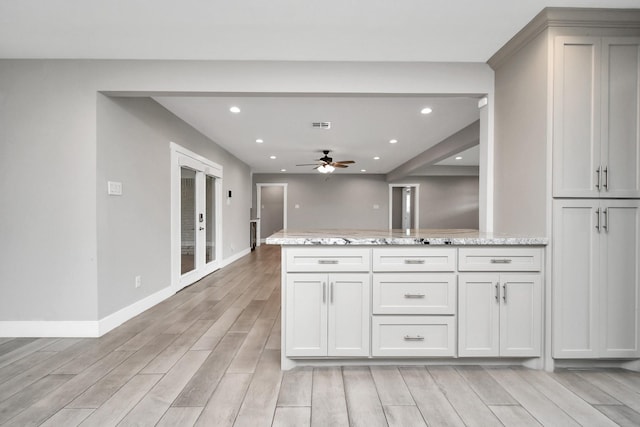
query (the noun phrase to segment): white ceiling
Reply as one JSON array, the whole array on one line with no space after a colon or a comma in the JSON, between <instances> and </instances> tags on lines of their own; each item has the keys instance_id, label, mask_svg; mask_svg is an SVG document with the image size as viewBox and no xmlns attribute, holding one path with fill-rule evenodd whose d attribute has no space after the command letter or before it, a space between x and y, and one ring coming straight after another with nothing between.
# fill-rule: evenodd
<instances>
[{"instance_id":1,"label":"white ceiling","mask_svg":"<svg viewBox=\"0 0 640 427\"><path fill-rule=\"evenodd\" d=\"M586 7L639 8L639 0L450 0L446 1L406 0L180 0L0 0L0 58L73 58L249 60L446 61L484 62L545 7Z\"/></svg>"},{"instance_id":2,"label":"white ceiling","mask_svg":"<svg viewBox=\"0 0 640 427\"><path fill-rule=\"evenodd\" d=\"M363 168L368 173L386 173L438 143L455 132L479 119L478 99L469 97L363 97L331 96L221 97L155 97L154 99L205 135L251 166L255 173L280 173L283 168L289 173L314 173L312 166L298 168L297 164L310 163L322 156L322 150L329 149L334 160L353 160L357 163L337 173L360 173ZM332 122L329 130L312 128L312 122ZM433 113L426 115L420 114L423 107L432 107ZM228 110L232 106L238 106L242 111L235 115ZM257 144L255 139L263 139L263 143ZM390 144L390 139L396 139L398 143Z\"/></svg>"},{"instance_id":3,"label":"white ceiling","mask_svg":"<svg viewBox=\"0 0 640 427\"><path fill-rule=\"evenodd\" d=\"M0 58L42 58L258 60L485 62L545 7L639 8L640 0L460 0L438 1L412 0L207 0L0 0ZM242 98L205 97L181 98L162 97L156 99L171 111L250 165L255 172L278 172L285 167L288 173L301 171L295 164L309 162L320 157L322 149L332 149L334 160L352 159L358 161L347 172L386 173L478 118L477 100L470 98L429 99L425 98L246 97ZM311 130L310 121L328 120L334 123L330 131ZM434 114L421 117L418 109L429 104L434 105ZM241 106L242 113L232 116L227 109L231 103ZM255 138L265 139L264 145L255 144ZM398 138L399 144L388 144L390 138Z\"/></svg>"}]
</instances>

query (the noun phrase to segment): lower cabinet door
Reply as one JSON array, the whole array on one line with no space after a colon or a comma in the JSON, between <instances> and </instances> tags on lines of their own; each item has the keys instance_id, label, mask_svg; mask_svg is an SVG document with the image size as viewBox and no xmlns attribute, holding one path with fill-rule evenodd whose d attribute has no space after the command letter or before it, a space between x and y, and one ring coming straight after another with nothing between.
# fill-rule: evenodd
<instances>
[{"instance_id":1,"label":"lower cabinet door","mask_svg":"<svg viewBox=\"0 0 640 427\"><path fill-rule=\"evenodd\" d=\"M285 352L286 356L297 357L327 356L327 274L287 274L285 285L286 300L285 319Z\"/></svg>"},{"instance_id":2,"label":"lower cabinet door","mask_svg":"<svg viewBox=\"0 0 640 427\"><path fill-rule=\"evenodd\" d=\"M458 338L459 342L458 355L462 357L494 357L499 355L500 300L499 289L500 274L477 273L460 274L458 281L459 285L458 294L458 308L459 325Z\"/></svg>"},{"instance_id":3,"label":"lower cabinet door","mask_svg":"<svg viewBox=\"0 0 640 427\"><path fill-rule=\"evenodd\" d=\"M373 316L372 327L372 356L403 357L450 357L455 356L455 316Z\"/></svg>"},{"instance_id":4,"label":"lower cabinet door","mask_svg":"<svg viewBox=\"0 0 640 427\"><path fill-rule=\"evenodd\" d=\"M370 274L344 273L346 274L330 274L328 287L328 356L343 356L347 357L362 356L369 356L370 338Z\"/></svg>"},{"instance_id":5,"label":"lower cabinet door","mask_svg":"<svg viewBox=\"0 0 640 427\"><path fill-rule=\"evenodd\" d=\"M500 276L502 291L500 313L500 356L507 357L536 357L541 355L542 299L541 278L539 274L513 274L505 273Z\"/></svg>"}]
</instances>

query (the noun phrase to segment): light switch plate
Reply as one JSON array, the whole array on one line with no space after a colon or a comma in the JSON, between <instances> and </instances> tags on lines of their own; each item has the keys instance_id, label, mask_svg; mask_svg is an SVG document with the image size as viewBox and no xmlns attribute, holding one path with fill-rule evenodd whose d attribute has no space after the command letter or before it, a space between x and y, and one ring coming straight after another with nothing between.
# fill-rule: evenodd
<instances>
[{"instance_id":1,"label":"light switch plate","mask_svg":"<svg viewBox=\"0 0 640 427\"><path fill-rule=\"evenodd\" d=\"M116 182L108 181L108 194L111 195L115 195L119 196L122 195L122 183L120 182Z\"/></svg>"}]
</instances>

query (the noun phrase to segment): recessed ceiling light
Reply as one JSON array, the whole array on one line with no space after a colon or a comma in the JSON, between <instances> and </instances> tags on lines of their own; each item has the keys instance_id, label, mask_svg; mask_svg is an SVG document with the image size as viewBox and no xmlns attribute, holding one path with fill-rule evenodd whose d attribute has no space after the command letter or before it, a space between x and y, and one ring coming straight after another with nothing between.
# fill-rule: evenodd
<instances>
[{"instance_id":1,"label":"recessed ceiling light","mask_svg":"<svg viewBox=\"0 0 640 427\"><path fill-rule=\"evenodd\" d=\"M229 111L233 113L240 113L240 108L236 106L231 106L233 107L230 107Z\"/></svg>"},{"instance_id":2,"label":"recessed ceiling light","mask_svg":"<svg viewBox=\"0 0 640 427\"><path fill-rule=\"evenodd\" d=\"M362 169L359 171L363 172L366 172L366 169Z\"/></svg>"},{"instance_id":3,"label":"recessed ceiling light","mask_svg":"<svg viewBox=\"0 0 640 427\"><path fill-rule=\"evenodd\" d=\"M428 114L432 113L433 110L431 109L432 108L426 107L421 110L421 114L427 115Z\"/></svg>"},{"instance_id":4,"label":"recessed ceiling light","mask_svg":"<svg viewBox=\"0 0 640 427\"><path fill-rule=\"evenodd\" d=\"M459 156L455 157L455 160L461 160L464 158L462 156Z\"/></svg>"},{"instance_id":5,"label":"recessed ceiling light","mask_svg":"<svg viewBox=\"0 0 640 427\"><path fill-rule=\"evenodd\" d=\"M378 156L376 156L372 158L375 160L380 160L380 157Z\"/></svg>"},{"instance_id":6,"label":"recessed ceiling light","mask_svg":"<svg viewBox=\"0 0 640 427\"><path fill-rule=\"evenodd\" d=\"M270 159L273 159L271 160L278 158L274 155L272 155L271 154Z\"/></svg>"},{"instance_id":7,"label":"recessed ceiling light","mask_svg":"<svg viewBox=\"0 0 640 427\"><path fill-rule=\"evenodd\" d=\"M261 144L264 142L262 139L256 139L256 143Z\"/></svg>"},{"instance_id":8,"label":"recessed ceiling light","mask_svg":"<svg viewBox=\"0 0 640 427\"><path fill-rule=\"evenodd\" d=\"M279 170L282 172L286 172L286 169L282 168L284 169Z\"/></svg>"},{"instance_id":9,"label":"recessed ceiling light","mask_svg":"<svg viewBox=\"0 0 640 427\"><path fill-rule=\"evenodd\" d=\"M390 142L388 143L393 144L395 144L399 141L396 139L392 139L388 141Z\"/></svg>"}]
</instances>

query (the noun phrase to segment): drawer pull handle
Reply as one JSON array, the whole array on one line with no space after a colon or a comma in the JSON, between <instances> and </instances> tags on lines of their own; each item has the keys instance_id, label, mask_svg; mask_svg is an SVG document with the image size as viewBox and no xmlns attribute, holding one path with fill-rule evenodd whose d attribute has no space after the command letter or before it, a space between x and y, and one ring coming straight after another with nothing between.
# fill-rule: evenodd
<instances>
[{"instance_id":1,"label":"drawer pull handle","mask_svg":"<svg viewBox=\"0 0 640 427\"><path fill-rule=\"evenodd\" d=\"M319 265L320 264L327 265L331 264L332 265L338 264L338 260L328 260L320 259L322 260L318 260Z\"/></svg>"},{"instance_id":2,"label":"drawer pull handle","mask_svg":"<svg viewBox=\"0 0 640 427\"><path fill-rule=\"evenodd\" d=\"M406 264L424 264L425 262L425 260L423 259L405 259L404 262Z\"/></svg>"},{"instance_id":3,"label":"drawer pull handle","mask_svg":"<svg viewBox=\"0 0 640 427\"><path fill-rule=\"evenodd\" d=\"M405 341L422 341L426 338L424 337L419 335L413 336L407 335L403 337Z\"/></svg>"},{"instance_id":4,"label":"drawer pull handle","mask_svg":"<svg viewBox=\"0 0 640 427\"><path fill-rule=\"evenodd\" d=\"M496 264L508 264L512 262L512 259L491 259L491 263Z\"/></svg>"},{"instance_id":5,"label":"drawer pull handle","mask_svg":"<svg viewBox=\"0 0 640 427\"><path fill-rule=\"evenodd\" d=\"M403 296L406 298L425 298L425 294L412 294L408 293Z\"/></svg>"}]
</instances>

